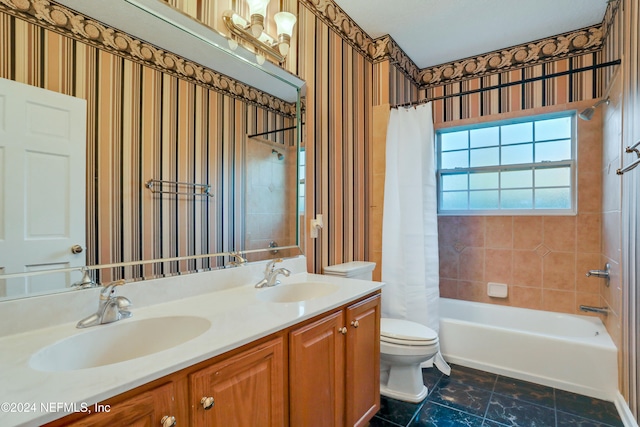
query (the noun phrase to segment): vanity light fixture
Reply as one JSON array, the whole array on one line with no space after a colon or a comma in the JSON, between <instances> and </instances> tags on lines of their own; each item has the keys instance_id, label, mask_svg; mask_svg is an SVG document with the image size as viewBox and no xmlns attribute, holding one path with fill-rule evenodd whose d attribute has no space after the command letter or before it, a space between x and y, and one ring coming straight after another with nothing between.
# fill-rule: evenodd
<instances>
[{"instance_id":1,"label":"vanity light fixture","mask_svg":"<svg viewBox=\"0 0 640 427\"><path fill-rule=\"evenodd\" d=\"M266 15L266 10L269 0L247 0L250 10L250 20L245 19L230 9L223 13L223 21L231 35L229 42L230 47L233 51L238 45L237 38L254 46L256 53L256 59L259 64L263 64L267 55L271 57L279 63L283 63L288 53L294 26L296 22L296 16L288 12L279 12L274 15L274 19L277 27L277 39L264 32L264 22Z\"/></svg>"}]
</instances>

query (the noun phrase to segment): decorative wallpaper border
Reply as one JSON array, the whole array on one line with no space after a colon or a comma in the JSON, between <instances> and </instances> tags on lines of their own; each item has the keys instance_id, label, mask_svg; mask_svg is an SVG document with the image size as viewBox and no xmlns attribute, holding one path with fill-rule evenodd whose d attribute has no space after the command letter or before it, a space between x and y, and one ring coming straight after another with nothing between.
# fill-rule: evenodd
<instances>
[{"instance_id":1,"label":"decorative wallpaper border","mask_svg":"<svg viewBox=\"0 0 640 427\"><path fill-rule=\"evenodd\" d=\"M373 62L388 60L398 65L400 70L421 89L438 86L492 74L549 62L564 58L601 50L603 46L603 29L601 24L539 40L436 66L419 69L415 64L389 35L373 39L332 0L299 0L308 8L331 27L349 43L360 51Z\"/></svg>"},{"instance_id":2,"label":"decorative wallpaper border","mask_svg":"<svg viewBox=\"0 0 640 427\"><path fill-rule=\"evenodd\" d=\"M385 60L389 60L398 64L400 70L417 84L419 77L420 70L417 66L399 46L389 34L376 39L372 38L350 17L332 0L300 0L300 3L309 9L319 18L341 35L346 42L362 53L370 60L374 62L379 62Z\"/></svg>"},{"instance_id":3,"label":"decorative wallpaper border","mask_svg":"<svg viewBox=\"0 0 640 427\"><path fill-rule=\"evenodd\" d=\"M137 39L125 33L56 3L45 0L0 0L0 10L19 18L63 35L80 41L166 73L260 107L288 116L295 116L295 104L288 103L280 99L241 82L172 53L158 48L151 44Z\"/></svg>"},{"instance_id":4,"label":"decorative wallpaper border","mask_svg":"<svg viewBox=\"0 0 640 427\"><path fill-rule=\"evenodd\" d=\"M478 56L466 58L437 66L421 69L418 84L423 88L442 85L520 68L544 63L572 56L581 55L590 52L601 50L603 46L603 37L602 24L597 25L505 49L498 50Z\"/></svg>"}]
</instances>

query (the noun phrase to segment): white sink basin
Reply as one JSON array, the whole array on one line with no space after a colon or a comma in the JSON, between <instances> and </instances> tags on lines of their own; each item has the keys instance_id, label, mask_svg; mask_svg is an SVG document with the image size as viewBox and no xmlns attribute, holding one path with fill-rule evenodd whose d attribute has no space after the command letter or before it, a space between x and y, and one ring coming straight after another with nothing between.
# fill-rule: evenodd
<instances>
[{"instance_id":1,"label":"white sink basin","mask_svg":"<svg viewBox=\"0 0 640 427\"><path fill-rule=\"evenodd\" d=\"M284 303L305 301L335 293L339 288L337 284L322 282L297 282L299 283L283 284L277 285L273 287L258 289L257 298L267 302Z\"/></svg>"},{"instance_id":2,"label":"white sink basin","mask_svg":"<svg viewBox=\"0 0 640 427\"><path fill-rule=\"evenodd\" d=\"M80 333L52 344L40 350L31 357L29 363L33 369L41 371L67 371L104 366L137 358L159 352L176 346L186 342L204 333L210 328L211 324L207 319L190 316L174 316L134 320L128 319L105 325L98 325L85 332Z\"/></svg>"}]
</instances>

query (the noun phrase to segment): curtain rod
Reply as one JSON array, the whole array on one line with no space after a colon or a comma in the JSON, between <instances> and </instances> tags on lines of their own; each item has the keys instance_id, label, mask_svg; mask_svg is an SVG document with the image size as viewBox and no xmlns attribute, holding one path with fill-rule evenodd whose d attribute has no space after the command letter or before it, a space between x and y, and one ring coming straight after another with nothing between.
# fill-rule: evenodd
<instances>
[{"instance_id":1,"label":"curtain rod","mask_svg":"<svg viewBox=\"0 0 640 427\"><path fill-rule=\"evenodd\" d=\"M492 90L501 89L507 87L524 84L572 74L594 70L620 64L622 60L618 59L609 62L588 66L571 70L568 70L546 75L521 80L513 82L509 82L487 87L470 90L441 96L432 98L427 98L417 101L406 103L393 105L392 108L415 106L432 101L440 100L483 92Z\"/></svg>"},{"instance_id":2,"label":"curtain rod","mask_svg":"<svg viewBox=\"0 0 640 427\"><path fill-rule=\"evenodd\" d=\"M254 134L250 135L247 135L248 139L253 137L267 135L273 133L281 132L295 129L298 127L296 126L292 126L287 128L277 129L273 130ZM306 123L301 123L302 126Z\"/></svg>"}]
</instances>

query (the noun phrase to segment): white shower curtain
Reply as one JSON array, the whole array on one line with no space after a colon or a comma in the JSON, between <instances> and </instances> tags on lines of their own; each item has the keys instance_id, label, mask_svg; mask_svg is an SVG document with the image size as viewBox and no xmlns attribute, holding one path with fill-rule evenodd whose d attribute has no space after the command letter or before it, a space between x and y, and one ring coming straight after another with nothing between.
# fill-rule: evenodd
<instances>
[{"instance_id":1,"label":"white shower curtain","mask_svg":"<svg viewBox=\"0 0 640 427\"><path fill-rule=\"evenodd\" d=\"M434 132L432 118L432 104L428 103L417 107L392 109L387 131L382 244L382 281L387 284L383 289L382 315L387 317L411 320L425 325L438 332L439 326L438 308L439 288L439 274L437 220L437 194L436 189Z\"/></svg>"}]
</instances>

